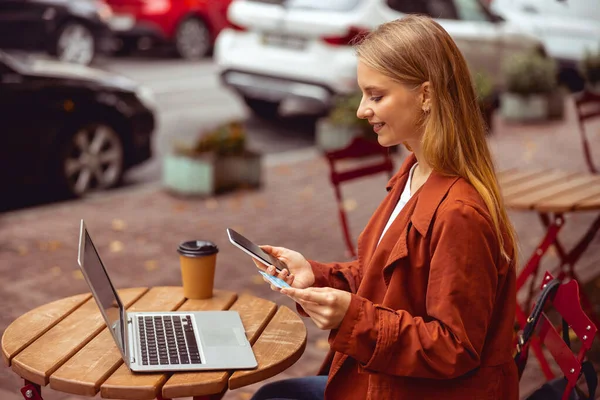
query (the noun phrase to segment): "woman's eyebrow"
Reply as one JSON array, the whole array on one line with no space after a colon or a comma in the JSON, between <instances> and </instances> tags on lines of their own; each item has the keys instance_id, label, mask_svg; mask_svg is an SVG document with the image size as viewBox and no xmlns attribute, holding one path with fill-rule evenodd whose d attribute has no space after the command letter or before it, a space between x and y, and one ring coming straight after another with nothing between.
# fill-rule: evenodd
<instances>
[{"instance_id":1,"label":"woman's eyebrow","mask_svg":"<svg viewBox=\"0 0 600 400\"><path fill-rule=\"evenodd\" d=\"M374 91L382 90L383 89L377 86L371 85L369 85L363 88L363 89L365 92Z\"/></svg>"}]
</instances>

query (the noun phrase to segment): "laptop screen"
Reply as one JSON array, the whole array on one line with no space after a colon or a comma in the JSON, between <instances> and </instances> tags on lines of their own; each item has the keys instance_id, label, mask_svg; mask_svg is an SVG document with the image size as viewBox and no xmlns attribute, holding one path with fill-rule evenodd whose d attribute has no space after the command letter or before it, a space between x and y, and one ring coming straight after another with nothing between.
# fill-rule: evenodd
<instances>
[{"instance_id":1,"label":"laptop screen","mask_svg":"<svg viewBox=\"0 0 600 400\"><path fill-rule=\"evenodd\" d=\"M102 314L120 350L124 357L126 356L124 345L125 342L124 327L120 316L124 313L124 308L121 301L116 292L84 224L82 220L81 225L81 231L79 255L79 264L90 287Z\"/></svg>"}]
</instances>

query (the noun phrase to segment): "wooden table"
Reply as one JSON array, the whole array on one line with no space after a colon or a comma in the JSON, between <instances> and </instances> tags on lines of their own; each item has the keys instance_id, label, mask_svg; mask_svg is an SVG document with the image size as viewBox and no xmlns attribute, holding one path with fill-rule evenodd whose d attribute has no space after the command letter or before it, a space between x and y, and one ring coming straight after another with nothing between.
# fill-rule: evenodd
<instances>
[{"instance_id":1,"label":"wooden table","mask_svg":"<svg viewBox=\"0 0 600 400\"><path fill-rule=\"evenodd\" d=\"M518 304L516 312L518 322L521 328L525 325L531 304L531 299L539 269L539 262L552 245L555 249L560 261L557 279L562 280L566 278L578 281L575 265L589 245L600 228L600 175L586 173L555 170L527 170L513 169L499 173L498 176L506 206L514 210L531 210L537 213L546 229L546 233L535 250L519 273L517 279L517 290L521 289L527 280L531 279L527 300L523 305ZM566 214L583 211L597 211L599 215L594 219L586 233L571 250L567 251L559 241L558 234L567 221ZM544 358L540 348L532 346L547 378L551 380L554 376ZM596 325L600 325L587 296L581 291L581 301L586 312Z\"/></svg>"},{"instance_id":2,"label":"wooden table","mask_svg":"<svg viewBox=\"0 0 600 400\"><path fill-rule=\"evenodd\" d=\"M213 298L206 300L186 300L180 287L125 288L118 292L125 306L132 311L172 311L235 310L239 312L258 363L258 368L253 370L174 373L132 373L123 362L120 354L91 294L82 294L55 301L37 308L16 319L6 330L2 338L2 352L4 360L25 382L22 392L26 399L41 400L41 386L49 385L56 390L78 395L93 396L99 392L102 398L119 399L166 399L192 396L196 399L220 398L228 389L235 389L264 380L285 370L300 358L306 346L306 328L300 317L287 307L247 294L238 295L228 291L215 291Z\"/></svg>"}]
</instances>

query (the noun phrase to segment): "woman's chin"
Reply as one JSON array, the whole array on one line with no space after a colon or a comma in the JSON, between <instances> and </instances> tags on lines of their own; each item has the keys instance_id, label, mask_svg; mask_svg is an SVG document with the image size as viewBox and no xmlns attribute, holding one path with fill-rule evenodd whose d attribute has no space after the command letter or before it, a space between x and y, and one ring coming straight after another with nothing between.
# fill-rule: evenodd
<instances>
[{"instance_id":1,"label":"woman's chin","mask_svg":"<svg viewBox=\"0 0 600 400\"><path fill-rule=\"evenodd\" d=\"M382 135L378 135L377 139L379 144L384 147L389 147L393 146L398 143L392 143L389 139Z\"/></svg>"}]
</instances>

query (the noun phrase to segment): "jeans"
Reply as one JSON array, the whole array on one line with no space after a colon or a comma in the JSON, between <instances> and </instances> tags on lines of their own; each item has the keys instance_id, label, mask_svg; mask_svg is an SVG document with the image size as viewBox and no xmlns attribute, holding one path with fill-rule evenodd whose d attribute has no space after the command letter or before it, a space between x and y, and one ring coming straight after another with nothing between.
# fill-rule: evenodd
<instances>
[{"instance_id":1,"label":"jeans","mask_svg":"<svg viewBox=\"0 0 600 400\"><path fill-rule=\"evenodd\" d=\"M283 380L267 384L261 387L254 395L251 400L323 400L328 376L309 376L311 377L296 378Z\"/></svg>"}]
</instances>

